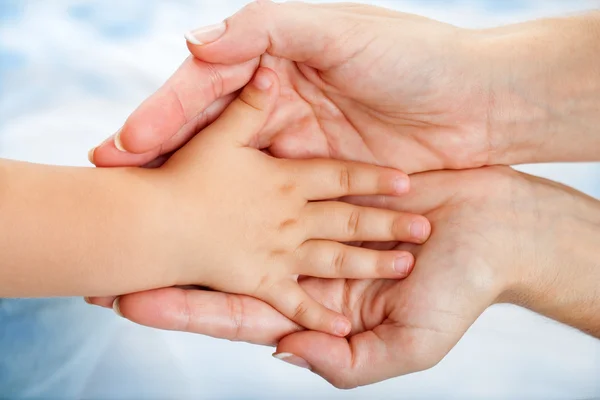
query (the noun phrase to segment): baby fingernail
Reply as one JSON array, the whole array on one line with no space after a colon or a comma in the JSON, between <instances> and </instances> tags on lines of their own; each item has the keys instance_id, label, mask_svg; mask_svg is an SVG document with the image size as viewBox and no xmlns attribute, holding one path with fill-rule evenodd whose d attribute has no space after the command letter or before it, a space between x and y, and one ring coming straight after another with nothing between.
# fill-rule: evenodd
<instances>
[{"instance_id":1,"label":"baby fingernail","mask_svg":"<svg viewBox=\"0 0 600 400\"><path fill-rule=\"evenodd\" d=\"M334 323L334 333L342 337L347 335L350 333L351 327L348 321L344 319L337 319Z\"/></svg>"},{"instance_id":2,"label":"baby fingernail","mask_svg":"<svg viewBox=\"0 0 600 400\"><path fill-rule=\"evenodd\" d=\"M188 32L184 35L186 40L190 43L196 45L203 45L211 43L217 40L225 33L226 29L226 22L221 23L199 28Z\"/></svg>"},{"instance_id":3,"label":"baby fingernail","mask_svg":"<svg viewBox=\"0 0 600 400\"><path fill-rule=\"evenodd\" d=\"M273 356L274 358L278 359L295 366L306 369L311 370L312 370L312 368L309 363L305 360L291 353L274 353Z\"/></svg>"},{"instance_id":4,"label":"baby fingernail","mask_svg":"<svg viewBox=\"0 0 600 400\"><path fill-rule=\"evenodd\" d=\"M411 267L412 261L411 257L406 256L403 256L396 258L394 262L394 270L399 274L404 275L408 275L409 272Z\"/></svg>"},{"instance_id":5,"label":"baby fingernail","mask_svg":"<svg viewBox=\"0 0 600 400\"><path fill-rule=\"evenodd\" d=\"M429 234L429 224L424 221L420 220L416 220L411 224L410 229L410 233L412 237L418 239L423 240L428 238Z\"/></svg>"},{"instance_id":6,"label":"baby fingernail","mask_svg":"<svg viewBox=\"0 0 600 400\"><path fill-rule=\"evenodd\" d=\"M401 194L406 193L409 191L410 187L410 182L408 178L404 177L397 177L394 182L394 188L395 192Z\"/></svg>"},{"instance_id":7,"label":"baby fingernail","mask_svg":"<svg viewBox=\"0 0 600 400\"><path fill-rule=\"evenodd\" d=\"M264 71L260 70L258 70L252 82L259 90L264 91L268 90L273 84L273 79L272 81L271 76Z\"/></svg>"},{"instance_id":8,"label":"baby fingernail","mask_svg":"<svg viewBox=\"0 0 600 400\"><path fill-rule=\"evenodd\" d=\"M120 317L124 318L123 314L121 313L120 306L120 299L118 296L114 301L112 305L113 311Z\"/></svg>"}]
</instances>

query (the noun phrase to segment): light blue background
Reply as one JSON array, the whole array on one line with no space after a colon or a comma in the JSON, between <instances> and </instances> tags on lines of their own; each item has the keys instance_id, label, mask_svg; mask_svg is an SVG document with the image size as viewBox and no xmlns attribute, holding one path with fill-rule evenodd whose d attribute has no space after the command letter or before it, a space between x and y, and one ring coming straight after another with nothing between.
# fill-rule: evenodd
<instances>
[{"instance_id":1,"label":"light blue background","mask_svg":"<svg viewBox=\"0 0 600 400\"><path fill-rule=\"evenodd\" d=\"M441 364L432 370L349 392L337 391L313 375L270 358L271 349L192 335L149 330L120 319L109 311L87 306L80 299L0 300L0 398L115 398L282 399L489 398L566 399L600 397L600 342L516 307L504 306L489 309ZM143 0L0 0L0 156L37 162L87 166L87 150L120 127L126 116L170 75L187 55L182 35L188 29L218 21L237 10L244 1ZM421 14L463 26L480 27L508 23L548 15L558 15L600 7L600 1L566 0L408 1L374 1L370 3ZM552 177L600 198L600 168L593 164L523 167L529 171Z\"/></svg>"}]
</instances>

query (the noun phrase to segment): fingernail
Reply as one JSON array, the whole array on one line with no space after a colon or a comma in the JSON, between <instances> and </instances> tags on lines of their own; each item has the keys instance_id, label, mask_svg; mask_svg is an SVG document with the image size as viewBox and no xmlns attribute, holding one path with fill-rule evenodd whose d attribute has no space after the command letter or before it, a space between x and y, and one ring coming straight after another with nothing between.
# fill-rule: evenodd
<instances>
[{"instance_id":1,"label":"fingernail","mask_svg":"<svg viewBox=\"0 0 600 400\"><path fill-rule=\"evenodd\" d=\"M289 364L302 368L310 370L312 370L312 368L309 363L305 360L291 353L274 353L273 356L275 358L283 361Z\"/></svg>"},{"instance_id":2,"label":"fingernail","mask_svg":"<svg viewBox=\"0 0 600 400\"><path fill-rule=\"evenodd\" d=\"M86 303L91 305L92 303L90 301L89 297L85 297L83 298Z\"/></svg>"},{"instance_id":3,"label":"fingernail","mask_svg":"<svg viewBox=\"0 0 600 400\"><path fill-rule=\"evenodd\" d=\"M259 90L264 91L268 90L273 84L273 80L272 80L270 75L264 71L258 70L252 82L254 86L258 88Z\"/></svg>"},{"instance_id":4,"label":"fingernail","mask_svg":"<svg viewBox=\"0 0 600 400\"><path fill-rule=\"evenodd\" d=\"M113 302L112 307L114 312L120 317L124 318L123 314L121 313L120 306L120 299L118 296Z\"/></svg>"},{"instance_id":5,"label":"fingernail","mask_svg":"<svg viewBox=\"0 0 600 400\"><path fill-rule=\"evenodd\" d=\"M122 152L126 152L125 148L123 146L120 135L121 135L122 129L121 127L114 136L114 142L115 146L118 150Z\"/></svg>"},{"instance_id":6,"label":"fingernail","mask_svg":"<svg viewBox=\"0 0 600 400\"><path fill-rule=\"evenodd\" d=\"M410 229L410 233L413 238L424 240L428 237L428 224L423 221L419 220L412 222Z\"/></svg>"},{"instance_id":7,"label":"fingernail","mask_svg":"<svg viewBox=\"0 0 600 400\"><path fill-rule=\"evenodd\" d=\"M190 43L196 45L203 45L211 43L219 39L225 32L227 27L225 22L221 22L221 23L199 28L194 30L189 31L185 33L185 39Z\"/></svg>"},{"instance_id":8,"label":"fingernail","mask_svg":"<svg viewBox=\"0 0 600 400\"><path fill-rule=\"evenodd\" d=\"M411 267L411 258L406 256L402 256L397 258L396 258L394 262L394 270L399 274L403 275L407 275L408 274Z\"/></svg>"},{"instance_id":9,"label":"fingernail","mask_svg":"<svg viewBox=\"0 0 600 400\"><path fill-rule=\"evenodd\" d=\"M351 329L351 327L348 321L344 319L338 318L334 323L334 333L338 335L343 337L349 334Z\"/></svg>"},{"instance_id":10,"label":"fingernail","mask_svg":"<svg viewBox=\"0 0 600 400\"><path fill-rule=\"evenodd\" d=\"M394 182L394 188L395 192L401 194L409 192L410 186L410 180L405 177L397 177Z\"/></svg>"},{"instance_id":11,"label":"fingernail","mask_svg":"<svg viewBox=\"0 0 600 400\"><path fill-rule=\"evenodd\" d=\"M88 159L91 164L94 164L94 157L95 149L97 148L93 147L95 148L90 149L88 153Z\"/></svg>"}]
</instances>

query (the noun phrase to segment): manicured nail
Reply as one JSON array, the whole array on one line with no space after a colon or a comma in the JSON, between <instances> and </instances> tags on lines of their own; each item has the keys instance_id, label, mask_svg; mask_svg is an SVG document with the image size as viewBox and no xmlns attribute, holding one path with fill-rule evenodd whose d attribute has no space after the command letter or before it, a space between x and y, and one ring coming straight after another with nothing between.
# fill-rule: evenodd
<instances>
[{"instance_id":1,"label":"manicured nail","mask_svg":"<svg viewBox=\"0 0 600 400\"><path fill-rule=\"evenodd\" d=\"M309 363L305 360L291 353L274 353L273 356L274 358L278 359L295 366L306 369L311 370L312 370L312 368Z\"/></svg>"},{"instance_id":2,"label":"manicured nail","mask_svg":"<svg viewBox=\"0 0 600 400\"><path fill-rule=\"evenodd\" d=\"M428 238L429 232L428 224L424 221L420 220L416 220L411 224L410 229L410 233L413 238L419 239L423 240Z\"/></svg>"},{"instance_id":3,"label":"manicured nail","mask_svg":"<svg viewBox=\"0 0 600 400\"><path fill-rule=\"evenodd\" d=\"M394 268L395 272L401 275L408 275L409 272L411 267L412 261L411 257L406 256L403 256L396 258L394 262Z\"/></svg>"},{"instance_id":4,"label":"manicured nail","mask_svg":"<svg viewBox=\"0 0 600 400\"><path fill-rule=\"evenodd\" d=\"M112 307L114 312L120 317L124 318L123 314L121 313L120 306L120 297L117 297L113 302Z\"/></svg>"},{"instance_id":5,"label":"manicured nail","mask_svg":"<svg viewBox=\"0 0 600 400\"><path fill-rule=\"evenodd\" d=\"M120 135L121 135L122 129L121 127L114 136L114 142L115 146L118 150L122 152L126 152L125 148L123 146Z\"/></svg>"},{"instance_id":6,"label":"manicured nail","mask_svg":"<svg viewBox=\"0 0 600 400\"><path fill-rule=\"evenodd\" d=\"M409 192L410 188L410 182L408 178L404 177L397 177L394 182L394 189L396 193L401 194Z\"/></svg>"},{"instance_id":7,"label":"manicured nail","mask_svg":"<svg viewBox=\"0 0 600 400\"><path fill-rule=\"evenodd\" d=\"M348 335L349 334L351 330L351 326L349 322L345 319L339 318L334 323L334 333L338 335L343 337Z\"/></svg>"},{"instance_id":8,"label":"manicured nail","mask_svg":"<svg viewBox=\"0 0 600 400\"><path fill-rule=\"evenodd\" d=\"M194 45L205 45L213 42L219 39L225 32L227 27L225 22L221 22L221 23L199 28L194 30L189 31L184 35L186 40L190 43Z\"/></svg>"},{"instance_id":9,"label":"manicured nail","mask_svg":"<svg viewBox=\"0 0 600 400\"><path fill-rule=\"evenodd\" d=\"M270 75L264 71L258 70L253 80L253 85L259 89L259 90L264 91L268 90L273 84L273 81Z\"/></svg>"},{"instance_id":10,"label":"manicured nail","mask_svg":"<svg viewBox=\"0 0 600 400\"><path fill-rule=\"evenodd\" d=\"M88 153L88 159L91 164L94 164L94 155L96 148L95 146L94 148L90 149Z\"/></svg>"}]
</instances>

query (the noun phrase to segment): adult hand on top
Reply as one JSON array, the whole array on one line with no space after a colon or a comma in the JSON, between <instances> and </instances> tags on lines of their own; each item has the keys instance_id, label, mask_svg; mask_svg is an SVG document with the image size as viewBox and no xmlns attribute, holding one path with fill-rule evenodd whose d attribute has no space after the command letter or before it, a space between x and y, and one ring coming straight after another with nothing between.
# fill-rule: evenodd
<instances>
[{"instance_id":1,"label":"adult hand on top","mask_svg":"<svg viewBox=\"0 0 600 400\"><path fill-rule=\"evenodd\" d=\"M479 51L478 37L474 32L421 17L370 6L347 4L316 5L297 3L275 4L264 0L249 5L221 24L188 33L188 47L196 58L189 58L169 81L144 103L129 117L117 138L118 147L126 149L128 153L118 152L111 139L94 150L93 160L97 166L141 165L179 147L204 126L214 120L235 95L235 91L246 84L259 63L276 71L282 83L280 100L266 128L255 141L256 147L267 148L278 157L328 157L361 161L394 167L409 173L438 169L479 167L493 161L495 139L490 137L489 123L491 77L489 61Z\"/></svg>"}]
</instances>

